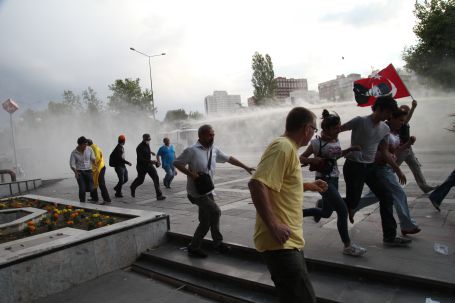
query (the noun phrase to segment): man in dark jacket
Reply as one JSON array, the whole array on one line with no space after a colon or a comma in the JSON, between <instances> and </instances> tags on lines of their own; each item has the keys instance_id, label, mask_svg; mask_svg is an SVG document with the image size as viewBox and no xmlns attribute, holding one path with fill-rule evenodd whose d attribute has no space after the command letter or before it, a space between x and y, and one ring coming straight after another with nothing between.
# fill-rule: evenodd
<instances>
[{"instance_id":1,"label":"man in dark jacket","mask_svg":"<svg viewBox=\"0 0 455 303\"><path fill-rule=\"evenodd\" d=\"M137 157L137 163L136 167L138 175L131 185L131 193L132 197L135 197L135 191L137 187L143 184L146 174L149 174L153 181L156 193L157 200L164 200L166 197L162 195L160 188L159 182L159 178L156 170L153 164L157 165L157 161L151 160L152 153L150 145L151 138L149 134L143 134L143 141L138 145L136 149Z\"/></svg>"},{"instance_id":2,"label":"man in dark jacket","mask_svg":"<svg viewBox=\"0 0 455 303\"><path fill-rule=\"evenodd\" d=\"M119 198L123 197L122 192L122 187L128 180L128 172L126 168L125 164L131 166L131 163L125 159L124 145L126 140L125 135L120 135L118 138L118 143L117 145L111 154L109 160L109 165L115 168L119 181L114 188L116 192L114 196Z\"/></svg>"}]
</instances>

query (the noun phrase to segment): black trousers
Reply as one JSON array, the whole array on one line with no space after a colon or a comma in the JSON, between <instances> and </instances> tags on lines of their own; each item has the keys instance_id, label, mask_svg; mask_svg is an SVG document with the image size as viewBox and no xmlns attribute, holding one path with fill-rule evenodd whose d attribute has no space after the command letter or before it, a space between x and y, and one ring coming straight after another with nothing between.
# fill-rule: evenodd
<instances>
[{"instance_id":1,"label":"black trousers","mask_svg":"<svg viewBox=\"0 0 455 303\"><path fill-rule=\"evenodd\" d=\"M213 194L209 194L204 196L196 198L188 195L188 198L192 204L198 205L198 214L199 224L195 232L192 240L189 246L192 248L200 248L202 241L210 229L214 246L215 247L220 245L223 240L223 237L220 231L220 221L221 211L214 199Z\"/></svg>"},{"instance_id":2,"label":"black trousers","mask_svg":"<svg viewBox=\"0 0 455 303\"><path fill-rule=\"evenodd\" d=\"M108 202L112 201L111 200L105 183L105 175L106 167L103 167L100 172L99 176L98 177L98 185L100 189L103 200L103 201ZM92 200L96 202L99 201L97 188L94 188L91 192L91 196Z\"/></svg>"},{"instance_id":3,"label":"black trousers","mask_svg":"<svg viewBox=\"0 0 455 303\"><path fill-rule=\"evenodd\" d=\"M152 165L149 165L145 166L136 166L137 171L138 175L131 185L131 188L133 191L144 182L145 178L145 175L148 174L151 178L154 184L155 189L157 198L158 197L163 195L160 189L159 178L156 170L154 166Z\"/></svg>"},{"instance_id":4,"label":"black trousers","mask_svg":"<svg viewBox=\"0 0 455 303\"><path fill-rule=\"evenodd\" d=\"M343 172L346 185L346 202L349 210L355 210L360 200L365 182L374 194L378 197L380 206L380 213L384 240L391 240L395 238L397 225L393 215L393 197L391 191L387 188L387 184L382 178L378 170L378 166L374 164L368 164L356 162L350 160L346 160L343 167Z\"/></svg>"},{"instance_id":5,"label":"black trousers","mask_svg":"<svg viewBox=\"0 0 455 303\"><path fill-rule=\"evenodd\" d=\"M271 278L274 283L280 299L281 303L316 303L316 298L313 287L309 278L303 251L301 251L294 249L281 249L283 250L268 251L262 252L261 255L266 264L271 275Z\"/></svg>"}]
</instances>

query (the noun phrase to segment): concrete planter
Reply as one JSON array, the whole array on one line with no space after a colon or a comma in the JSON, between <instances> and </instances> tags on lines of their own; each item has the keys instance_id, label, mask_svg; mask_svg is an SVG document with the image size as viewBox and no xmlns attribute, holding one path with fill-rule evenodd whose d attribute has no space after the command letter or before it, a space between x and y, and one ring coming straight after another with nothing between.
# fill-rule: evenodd
<instances>
[{"instance_id":1,"label":"concrete planter","mask_svg":"<svg viewBox=\"0 0 455 303\"><path fill-rule=\"evenodd\" d=\"M131 216L132 218L115 224L88 231L71 228L65 228L6 243L0 244L0 303L29 302L56 293L104 274L131 265L142 252L151 247L157 246L163 242L169 227L169 217L162 213L127 209L89 204L32 195L26 195L24 197L62 204L70 205L81 208L97 210L114 214Z\"/></svg>"}]
</instances>

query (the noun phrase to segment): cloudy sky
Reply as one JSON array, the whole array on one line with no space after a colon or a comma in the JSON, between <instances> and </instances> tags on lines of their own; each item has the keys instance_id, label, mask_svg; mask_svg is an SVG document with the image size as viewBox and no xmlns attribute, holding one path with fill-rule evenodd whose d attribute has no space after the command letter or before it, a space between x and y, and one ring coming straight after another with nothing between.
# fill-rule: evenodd
<instances>
[{"instance_id":1,"label":"cloudy sky","mask_svg":"<svg viewBox=\"0 0 455 303\"><path fill-rule=\"evenodd\" d=\"M307 78L310 89L317 89L317 84L333 78L338 74L356 72L366 76L372 68L382 68L391 62L397 67L402 66L401 54L404 47L414 44L416 39L412 31L415 20L413 12L414 1L408 0L284 0L280 1L238 0L221 1L207 0L158 1L152 0L0 0L0 101L13 97L24 108L40 109L45 107L49 100L60 100L63 90L71 90L79 94L90 85L104 101L109 94L108 85L121 78L140 78L142 87L150 87L147 58L129 50L130 46L149 54L167 52L166 56L152 58L152 71L155 100L161 119L167 110L180 108L203 111L203 98L216 90L226 90L232 94L240 94L244 103L252 95L251 78L251 57L255 51L271 54L277 76ZM9 117L2 111L0 118L4 121Z\"/></svg>"}]
</instances>

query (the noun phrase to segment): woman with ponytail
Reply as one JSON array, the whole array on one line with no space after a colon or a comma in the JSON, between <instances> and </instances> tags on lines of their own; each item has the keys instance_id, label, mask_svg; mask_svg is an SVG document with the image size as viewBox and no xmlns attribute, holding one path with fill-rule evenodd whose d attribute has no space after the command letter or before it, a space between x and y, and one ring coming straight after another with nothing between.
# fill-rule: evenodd
<instances>
[{"instance_id":1,"label":"woman with ponytail","mask_svg":"<svg viewBox=\"0 0 455 303\"><path fill-rule=\"evenodd\" d=\"M322 218L329 218L332 214L334 210L337 214L337 228L344 246L343 253L352 256L361 256L366 253L366 250L360 246L351 242L348 230L348 211L345 203L338 191L338 181L340 173L337 166L337 159L344 156L351 151L359 150L359 147L351 147L342 151L338 137L341 125L340 118L337 114L331 114L324 108L322 115L322 119L321 126L322 130L321 137L317 137L313 139L304 153L300 156L300 160L303 165L310 165L310 170L316 170L316 179L321 179L328 183L328 190L322 193L322 207L303 209L303 217L313 216L316 223ZM313 154L314 158L308 158Z\"/></svg>"}]
</instances>

